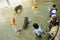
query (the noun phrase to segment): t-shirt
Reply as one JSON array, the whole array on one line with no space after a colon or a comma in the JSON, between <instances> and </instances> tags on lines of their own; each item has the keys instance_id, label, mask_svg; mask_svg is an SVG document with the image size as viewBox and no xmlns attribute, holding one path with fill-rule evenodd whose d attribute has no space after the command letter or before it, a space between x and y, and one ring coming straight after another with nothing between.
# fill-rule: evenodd
<instances>
[{"instance_id":1,"label":"t-shirt","mask_svg":"<svg viewBox=\"0 0 60 40\"><path fill-rule=\"evenodd\" d=\"M39 27L38 29L35 29L35 32L38 36L42 34L41 33L44 31Z\"/></svg>"},{"instance_id":2,"label":"t-shirt","mask_svg":"<svg viewBox=\"0 0 60 40\"><path fill-rule=\"evenodd\" d=\"M58 28L58 26L53 26L55 27L52 27L49 33L52 34L53 32L53 35L56 35Z\"/></svg>"},{"instance_id":3,"label":"t-shirt","mask_svg":"<svg viewBox=\"0 0 60 40\"><path fill-rule=\"evenodd\" d=\"M57 8L51 8L50 13L50 15L52 15L56 14L57 10Z\"/></svg>"}]
</instances>

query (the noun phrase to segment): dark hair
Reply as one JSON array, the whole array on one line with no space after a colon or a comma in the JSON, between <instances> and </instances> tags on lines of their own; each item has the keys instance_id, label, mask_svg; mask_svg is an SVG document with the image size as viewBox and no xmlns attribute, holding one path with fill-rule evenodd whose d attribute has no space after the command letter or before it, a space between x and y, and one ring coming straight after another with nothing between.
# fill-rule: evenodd
<instances>
[{"instance_id":1,"label":"dark hair","mask_svg":"<svg viewBox=\"0 0 60 40\"><path fill-rule=\"evenodd\" d=\"M55 21L57 20L57 17L55 17L51 18Z\"/></svg>"},{"instance_id":2,"label":"dark hair","mask_svg":"<svg viewBox=\"0 0 60 40\"><path fill-rule=\"evenodd\" d=\"M55 3L54 5L53 3L53 7L56 7Z\"/></svg>"},{"instance_id":3,"label":"dark hair","mask_svg":"<svg viewBox=\"0 0 60 40\"><path fill-rule=\"evenodd\" d=\"M34 23L33 26L36 30L37 29L39 28L39 25L36 23Z\"/></svg>"}]
</instances>

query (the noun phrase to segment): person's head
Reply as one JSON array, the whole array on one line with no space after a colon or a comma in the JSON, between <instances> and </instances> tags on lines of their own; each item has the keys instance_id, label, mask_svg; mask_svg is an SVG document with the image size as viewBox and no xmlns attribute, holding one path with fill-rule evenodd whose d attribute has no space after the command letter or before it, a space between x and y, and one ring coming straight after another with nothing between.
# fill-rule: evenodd
<instances>
[{"instance_id":1,"label":"person's head","mask_svg":"<svg viewBox=\"0 0 60 40\"><path fill-rule=\"evenodd\" d=\"M14 20L16 20L14 16L13 19Z\"/></svg>"},{"instance_id":2,"label":"person's head","mask_svg":"<svg viewBox=\"0 0 60 40\"><path fill-rule=\"evenodd\" d=\"M54 20L52 21L56 21L57 19L57 17L55 16L51 18Z\"/></svg>"},{"instance_id":3,"label":"person's head","mask_svg":"<svg viewBox=\"0 0 60 40\"><path fill-rule=\"evenodd\" d=\"M28 21L28 17L24 17L26 21L27 19Z\"/></svg>"},{"instance_id":4,"label":"person's head","mask_svg":"<svg viewBox=\"0 0 60 40\"><path fill-rule=\"evenodd\" d=\"M54 17L53 20L56 21L57 19L57 17Z\"/></svg>"},{"instance_id":5,"label":"person's head","mask_svg":"<svg viewBox=\"0 0 60 40\"><path fill-rule=\"evenodd\" d=\"M39 25L36 23L34 23L33 26L36 30L37 29L39 28Z\"/></svg>"},{"instance_id":6,"label":"person's head","mask_svg":"<svg viewBox=\"0 0 60 40\"><path fill-rule=\"evenodd\" d=\"M52 19L56 18L56 15L52 15L51 17Z\"/></svg>"},{"instance_id":7,"label":"person's head","mask_svg":"<svg viewBox=\"0 0 60 40\"><path fill-rule=\"evenodd\" d=\"M53 7L56 7L55 3L54 5L53 3Z\"/></svg>"}]
</instances>

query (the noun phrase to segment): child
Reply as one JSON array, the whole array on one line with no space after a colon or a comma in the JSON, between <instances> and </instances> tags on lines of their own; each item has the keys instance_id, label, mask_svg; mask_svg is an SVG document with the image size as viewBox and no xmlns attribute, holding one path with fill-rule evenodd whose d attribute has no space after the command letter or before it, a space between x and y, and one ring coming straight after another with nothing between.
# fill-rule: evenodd
<instances>
[{"instance_id":1,"label":"child","mask_svg":"<svg viewBox=\"0 0 60 40\"><path fill-rule=\"evenodd\" d=\"M54 3L53 8L50 9L50 18L52 15L56 15L57 9L55 4Z\"/></svg>"},{"instance_id":2,"label":"child","mask_svg":"<svg viewBox=\"0 0 60 40\"><path fill-rule=\"evenodd\" d=\"M29 17L25 17L23 27L23 29L26 29L29 23L28 18Z\"/></svg>"},{"instance_id":3,"label":"child","mask_svg":"<svg viewBox=\"0 0 60 40\"><path fill-rule=\"evenodd\" d=\"M57 26L53 26L49 32L47 33L51 35L50 36L49 40L54 40L55 37L58 31L58 26L56 25Z\"/></svg>"},{"instance_id":4,"label":"child","mask_svg":"<svg viewBox=\"0 0 60 40\"><path fill-rule=\"evenodd\" d=\"M33 26L35 30L34 30L36 35L39 37L41 37L41 34L44 34L45 36L45 34L42 29L41 29L37 23L34 23Z\"/></svg>"},{"instance_id":5,"label":"child","mask_svg":"<svg viewBox=\"0 0 60 40\"><path fill-rule=\"evenodd\" d=\"M51 30L51 27L58 25L59 27L59 22L56 16L52 16L50 20L49 21L49 27Z\"/></svg>"},{"instance_id":6,"label":"child","mask_svg":"<svg viewBox=\"0 0 60 40\"><path fill-rule=\"evenodd\" d=\"M38 10L38 7L36 3L36 0L33 0L33 1L32 5L33 3L32 10Z\"/></svg>"},{"instance_id":7,"label":"child","mask_svg":"<svg viewBox=\"0 0 60 40\"><path fill-rule=\"evenodd\" d=\"M11 25L15 32L16 31L17 32L21 30L17 30L16 25L16 19L14 18L12 18L11 23Z\"/></svg>"},{"instance_id":8,"label":"child","mask_svg":"<svg viewBox=\"0 0 60 40\"><path fill-rule=\"evenodd\" d=\"M37 1L36 0L32 0L32 4L35 5L37 4Z\"/></svg>"}]
</instances>

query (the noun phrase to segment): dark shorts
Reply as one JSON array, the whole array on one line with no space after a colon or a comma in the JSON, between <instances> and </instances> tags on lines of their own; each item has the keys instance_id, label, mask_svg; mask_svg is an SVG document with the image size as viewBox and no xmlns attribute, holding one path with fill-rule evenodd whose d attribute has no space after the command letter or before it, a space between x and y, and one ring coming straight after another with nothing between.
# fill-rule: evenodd
<instances>
[{"instance_id":1,"label":"dark shorts","mask_svg":"<svg viewBox=\"0 0 60 40\"><path fill-rule=\"evenodd\" d=\"M36 36L41 37L41 35L37 35L36 33Z\"/></svg>"}]
</instances>

